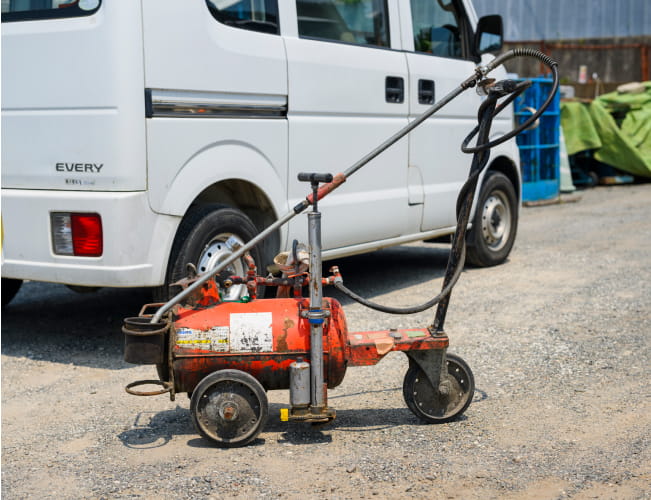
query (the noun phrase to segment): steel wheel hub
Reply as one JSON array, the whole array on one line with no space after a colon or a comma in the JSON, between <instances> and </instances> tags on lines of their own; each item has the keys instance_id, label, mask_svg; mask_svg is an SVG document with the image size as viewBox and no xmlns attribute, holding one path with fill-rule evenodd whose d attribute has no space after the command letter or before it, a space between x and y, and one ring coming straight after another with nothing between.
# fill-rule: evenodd
<instances>
[{"instance_id":1,"label":"steel wheel hub","mask_svg":"<svg viewBox=\"0 0 651 500\"><path fill-rule=\"evenodd\" d=\"M225 421L229 422L233 422L238 418L239 414L239 408L237 404L233 401L226 401L221 404L218 412L220 417Z\"/></svg>"},{"instance_id":2,"label":"steel wheel hub","mask_svg":"<svg viewBox=\"0 0 651 500\"><path fill-rule=\"evenodd\" d=\"M198 261L197 270L198 274L200 275L214 268L214 267L228 258L244 244L236 235L229 233L221 233L214 237L205 247ZM234 285L224 290L224 300L236 300L246 294L246 285ZM224 268L221 273L226 273L232 275L245 276L245 269L242 260L238 259Z\"/></svg>"},{"instance_id":3,"label":"steel wheel hub","mask_svg":"<svg viewBox=\"0 0 651 500\"><path fill-rule=\"evenodd\" d=\"M481 229L483 238L489 247L494 250L498 250L502 248L508 240L510 232L511 217L509 204L505 194L500 191L492 193L486 200L482 209Z\"/></svg>"},{"instance_id":4,"label":"steel wheel hub","mask_svg":"<svg viewBox=\"0 0 651 500\"><path fill-rule=\"evenodd\" d=\"M197 422L208 435L212 439L222 444L238 445L239 441L246 440L253 434L257 435L262 421L261 403L252 389L244 383L234 380L224 380L210 387L201 397L197 404L196 411Z\"/></svg>"}]
</instances>

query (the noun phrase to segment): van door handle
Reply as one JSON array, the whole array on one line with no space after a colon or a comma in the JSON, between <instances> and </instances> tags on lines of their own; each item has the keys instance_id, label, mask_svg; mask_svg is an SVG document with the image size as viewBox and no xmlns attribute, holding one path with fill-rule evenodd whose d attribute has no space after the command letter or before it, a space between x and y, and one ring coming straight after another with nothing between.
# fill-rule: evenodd
<instances>
[{"instance_id":1,"label":"van door handle","mask_svg":"<svg viewBox=\"0 0 651 500\"><path fill-rule=\"evenodd\" d=\"M434 104L435 100L435 85L434 81L430 80L419 79L418 84L418 100L419 104L430 105Z\"/></svg>"},{"instance_id":2,"label":"van door handle","mask_svg":"<svg viewBox=\"0 0 651 500\"><path fill-rule=\"evenodd\" d=\"M387 76L385 82L385 99L387 103L400 103L404 102L404 79L401 77Z\"/></svg>"}]
</instances>

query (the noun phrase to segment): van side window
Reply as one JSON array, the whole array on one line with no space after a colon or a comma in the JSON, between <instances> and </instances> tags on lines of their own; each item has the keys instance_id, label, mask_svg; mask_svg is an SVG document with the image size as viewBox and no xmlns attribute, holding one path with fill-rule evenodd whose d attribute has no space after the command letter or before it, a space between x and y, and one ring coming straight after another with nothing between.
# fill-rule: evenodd
<instances>
[{"instance_id":1,"label":"van side window","mask_svg":"<svg viewBox=\"0 0 651 500\"><path fill-rule=\"evenodd\" d=\"M459 17L456 12L453 0L411 0L412 21L414 38L414 47L416 52L429 53L437 56L455 58L463 58Z\"/></svg>"},{"instance_id":2,"label":"van side window","mask_svg":"<svg viewBox=\"0 0 651 500\"><path fill-rule=\"evenodd\" d=\"M277 0L206 0L208 8L215 19L224 24L232 27L272 34L279 34L278 11L278 5Z\"/></svg>"},{"instance_id":3,"label":"van side window","mask_svg":"<svg viewBox=\"0 0 651 500\"><path fill-rule=\"evenodd\" d=\"M45 19L55 19L76 17L92 15L99 9L101 0L2 0L1 5L1 10L2 22L27 21Z\"/></svg>"},{"instance_id":4,"label":"van side window","mask_svg":"<svg viewBox=\"0 0 651 500\"><path fill-rule=\"evenodd\" d=\"M388 47L390 43L386 0L296 0L299 35L303 37L382 47Z\"/></svg>"}]
</instances>

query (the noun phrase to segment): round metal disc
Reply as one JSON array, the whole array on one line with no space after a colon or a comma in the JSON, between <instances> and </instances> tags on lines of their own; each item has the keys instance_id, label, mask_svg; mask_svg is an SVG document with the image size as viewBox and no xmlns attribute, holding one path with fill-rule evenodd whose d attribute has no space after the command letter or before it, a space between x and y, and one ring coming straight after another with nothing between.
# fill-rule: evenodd
<instances>
[{"instance_id":1,"label":"round metal disc","mask_svg":"<svg viewBox=\"0 0 651 500\"><path fill-rule=\"evenodd\" d=\"M231 238L235 237L240 243L239 237L231 233L220 233L213 238L204 248L199 258L197 265L197 273L200 275L210 270L231 256L236 251L231 244ZM220 274L228 276L233 275L244 276L246 272L246 268L242 259L235 261L226 267ZM246 285L234 285L224 290L224 300L236 300L246 294Z\"/></svg>"},{"instance_id":2,"label":"round metal disc","mask_svg":"<svg viewBox=\"0 0 651 500\"><path fill-rule=\"evenodd\" d=\"M439 392L438 388L434 389L431 383L423 371L415 364L410 367L405 376L403 387L403 394L406 404L414 414L427 423L442 423L450 421L462 414L470 404L474 393L474 378L468 365L458 356L447 354L447 361L448 374L447 381L447 393Z\"/></svg>"},{"instance_id":3,"label":"round metal disc","mask_svg":"<svg viewBox=\"0 0 651 500\"><path fill-rule=\"evenodd\" d=\"M193 392L191 402L191 410L194 424L198 431L203 437L223 446L232 447L245 445L257 437L266 422L268 415L268 403L264 389L256 379L247 373L236 370L222 370L206 376L197 386Z\"/></svg>"},{"instance_id":4,"label":"round metal disc","mask_svg":"<svg viewBox=\"0 0 651 500\"><path fill-rule=\"evenodd\" d=\"M504 247L509 238L511 230L511 218L509 201L505 193L499 190L494 190L486 200L482 208L481 228L483 237L486 243L493 251L497 251Z\"/></svg>"}]
</instances>

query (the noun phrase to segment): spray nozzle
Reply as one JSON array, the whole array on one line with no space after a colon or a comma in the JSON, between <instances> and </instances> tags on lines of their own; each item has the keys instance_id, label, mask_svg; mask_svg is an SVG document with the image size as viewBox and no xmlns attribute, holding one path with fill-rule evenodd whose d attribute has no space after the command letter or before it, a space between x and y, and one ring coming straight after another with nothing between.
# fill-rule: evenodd
<instances>
[{"instance_id":1,"label":"spray nozzle","mask_svg":"<svg viewBox=\"0 0 651 500\"><path fill-rule=\"evenodd\" d=\"M487 78L478 83L477 92L481 95L485 96L490 94L497 97L503 97L525 88L531 85L531 82L527 80L521 81L512 80L508 79L497 81L495 79Z\"/></svg>"}]
</instances>

